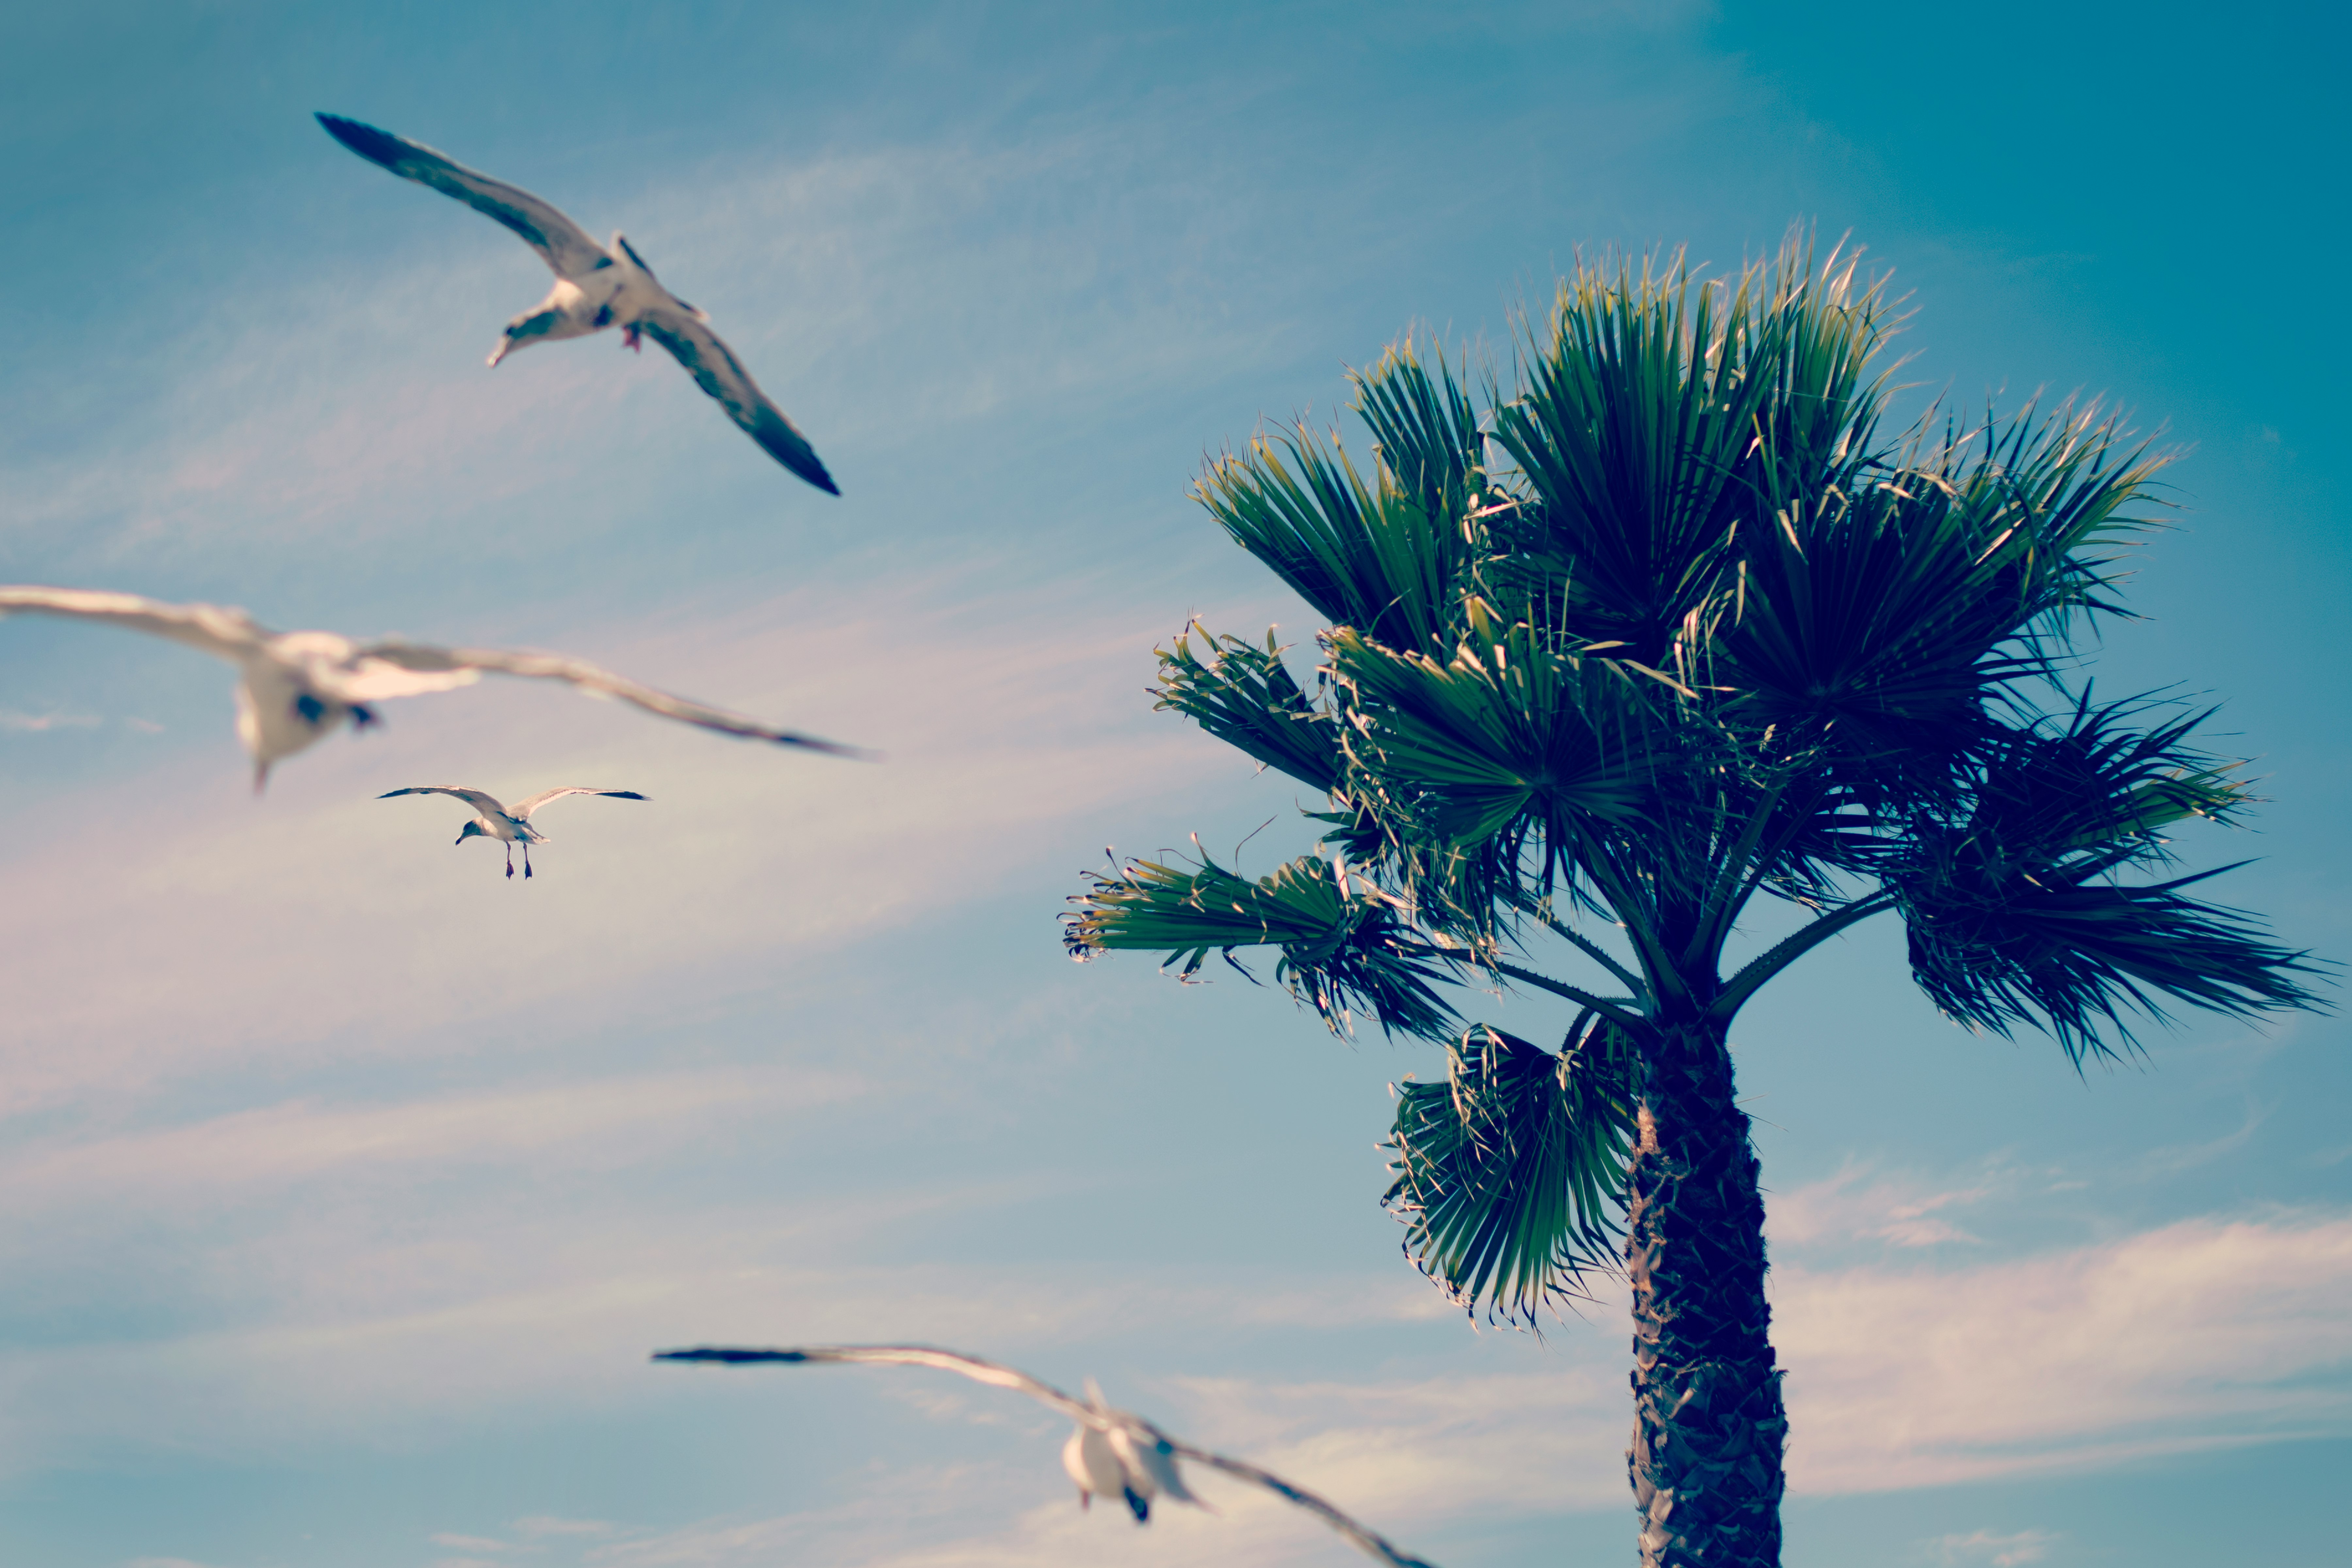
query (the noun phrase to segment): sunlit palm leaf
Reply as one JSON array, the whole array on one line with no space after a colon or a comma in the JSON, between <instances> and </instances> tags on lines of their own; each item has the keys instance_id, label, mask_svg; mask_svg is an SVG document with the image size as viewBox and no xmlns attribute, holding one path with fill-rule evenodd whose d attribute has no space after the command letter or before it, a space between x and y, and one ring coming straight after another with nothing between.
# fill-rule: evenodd
<instances>
[{"instance_id":1,"label":"sunlit palm leaf","mask_svg":"<svg viewBox=\"0 0 2352 1568\"><path fill-rule=\"evenodd\" d=\"M1334 721L1318 710L1296 682L1271 632L1263 649L1234 637L1216 637L1199 628L1211 655L1205 663L1192 650L1189 632L1178 637L1171 649L1161 650L1157 707L1187 713L1213 734L1263 763L1328 794L1338 788L1344 762Z\"/></svg>"},{"instance_id":2,"label":"sunlit palm leaf","mask_svg":"<svg viewBox=\"0 0 2352 1568\"><path fill-rule=\"evenodd\" d=\"M1270 945L1281 950L1276 977L1339 1034L1347 1031L1355 1014L1368 1014L1387 1031L1439 1038L1454 1028L1452 1012L1431 987L1442 978L1444 956L1414 934L1393 901L1330 861L1306 856L1254 882L1204 860L1196 869L1138 860L1120 869L1091 874L1094 886L1072 900L1079 908L1066 918L1065 944L1079 961L1113 949L1157 951L1186 978L1195 974L1213 951L1231 958L1235 949Z\"/></svg>"},{"instance_id":3,"label":"sunlit palm leaf","mask_svg":"<svg viewBox=\"0 0 2352 1568\"><path fill-rule=\"evenodd\" d=\"M1531 1323L1539 1309L1558 1296L1577 1294L1583 1275L1613 1268L1633 1117L1634 1056L1615 1028L1598 1020L1559 1058L1489 1026L1475 1026L1451 1047L1445 1083L1402 1085L1391 1144L1396 1178L1382 1203L1407 1223L1407 1255L1460 1306Z\"/></svg>"},{"instance_id":4,"label":"sunlit palm leaf","mask_svg":"<svg viewBox=\"0 0 2352 1568\"><path fill-rule=\"evenodd\" d=\"M1478 414L1439 353L1434 378L1423 364L1410 337L1387 351L1374 368L1351 375L1359 389L1353 408L1373 432L1382 464L1402 489L1417 499L1423 513L1432 518L1459 517L1471 509L1470 493L1483 476L1483 442Z\"/></svg>"},{"instance_id":5,"label":"sunlit palm leaf","mask_svg":"<svg viewBox=\"0 0 2352 1568\"><path fill-rule=\"evenodd\" d=\"M1587 823L1629 824L1642 814L1648 765L1626 674L1613 663L1552 651L1527 626L1464 641L1447 662L1386 647L1343 628L1329 639L1335 676L1354 699L1354 729L1344 740L1349 759L1393 796L1427 805L1425 820L1441 840L1475 845L1503 833L1522 816L1531 816L1557 850L1566 848Z\"/></svg>"},{"instance_id":6,"label":"sunlit palm leaf","mask_svg":"<svg viewBox=\"0 0 2352 1568\"><path fill-rule=\"evenodd\" d=\"M1664 665L1693 616L1705 616L1729 587L1740 531L1759 525L1759 469L1769 462L1804 471L1843 458L1853 431L1874 418L1879 384L1862 378L1879 340L1875 290L1853 291L1850 263L1814 278L1808 257L1792 249L1777 268L1753 268L1727 285L1698 282L1677 258L1662 275L1585 268L1562 285L1547 332L1526 346L1524 395L1496 411L1494 433L1540 499L1517 534L1521 548L1553 563L1572 629L1594 640L1621 638L1643 663Z\"/></svg>"},{"instance_id":7,"label":"sunlit palm leaf","mask_svg":"<svg viewBox=\"0 0 2352 1568\"><path fill-rule=\"evenodd\" d=\"M1386 482L1368 482L1339 450L1300 427L1274 441L1254 438L1245 456L1221 458L1196 484L1194 494L1236 540L1333 623L1358 627L1396 647L1439 648L1453 641L1457 578L1475 552L1456 518L1430 514L1417 497Z\"/></svg>"}]
</instances>

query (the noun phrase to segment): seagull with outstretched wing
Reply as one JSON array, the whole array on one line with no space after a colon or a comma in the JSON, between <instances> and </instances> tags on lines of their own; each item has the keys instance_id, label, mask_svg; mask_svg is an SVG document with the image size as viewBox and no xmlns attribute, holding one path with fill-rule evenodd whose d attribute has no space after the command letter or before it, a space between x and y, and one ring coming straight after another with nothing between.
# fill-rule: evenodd
<instances>
[{"instance_id":1,"label":"seagull with outstretched wing","mask_svg":"<svg viewBox=\"0 0 2352 1568\"><path fill-rule=\"evenodd\" d=\"M444 795L457 798L474 808L478 815L466 824L455 844L460 847L472 837L486 837L507 845L506 878L514 878L513 849L518 843L524 848L524 878L529 880L533 875L530 856L530 845L551 840L530 821L533 811L553 800L572 795L585 795L639 801L649 798L634 791L599 789L587 786L563 786L546 790L508 807L486 792L457 786L412 786L385 793L379 799L418 795Z\"/></svg>"},{"instance_id":2,"label":"seagull with outstretched wing","mask_svg":"<svg viewBox=\"0 0 2352 1568\"><path fill-rule=\"evenodd\" d=\"M39 614L117 626L169 638L238 666L236 732L255 760L257 794L274 763L310 746L348 719L355 731L378 721L373 704L394 698L446 690L476 682L483 672L562 681L590 696L616 698L654 714L737 736L840 755L859 755L857 749L779 728L649 688L584 661L557 655L478 648L450 648L389 639L363 645L332 632L271 632L240 609L204 604L173 604L128 594L28 585L0 586L0 615Z\"/></svg>"},{"instance_id":3,"label":"seagull with outstretched wing","mask_svg":"<svg viewBox=\"0 0 2352 1568\"><path fill-rule=\"evenodd\" d=\"M540 255L557 277L552 291L536 309L512 320L488 362L494 366L510 353L536 342L583 336L617 325L633 349L647 335L669 352L741 429L786 468L819 489L838 495L838 489L808 441L761 389L727 345L712 331L703 312L667 291L618 231L608 251L555 206L527 192L463 165L430 148L359 121L321 112L316 116L326 131L345 147L383 168L461 201L517 234Z\"/></svg>"},{"instance_id":4,"label":"seagull with outstretched wing","mask_svg":"<svg viewBox=\"0 0 2352 1568\"><path fill-rule=\"evenodd\" d=\"M1256 1466L1185 1444L1139 1415L1106 1406L1091 1380L1084 1401L1017 1369L951 1351L919 1345L838 1345L771 1349L707 1347L655 1353L655 1361L733 1364L801 1364L851 1363L915 1365L945 1370L985 1384L1013 1390L1074 1419L1077 1426L1064 1447L1064 1466L1079 1489L1083 1507L1092 1494L1123 1494L1139 1524L1148 1521L1150 1500L1156 1494L1206 1508L1186 1487L1176 1462L1181 1458L1262 1488L1313 1513L1360 1551L1392 1568L1434 1568L1423 1559L1409 1555L1325 1500Z\"/></svg>"}]
</instances>

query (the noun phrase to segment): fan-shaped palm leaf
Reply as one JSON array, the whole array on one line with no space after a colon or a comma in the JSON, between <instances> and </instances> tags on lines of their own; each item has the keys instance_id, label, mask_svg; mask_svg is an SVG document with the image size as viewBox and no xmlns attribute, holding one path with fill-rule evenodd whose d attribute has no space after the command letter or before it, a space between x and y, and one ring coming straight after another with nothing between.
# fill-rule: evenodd
<instances>
[{"instance_id":1,"label":"fan-shaped palm leaf","mask_svg":"<svg viewBox=\"0 0 2352 1568\"><path fill-rule=\"evenodd\" d=\"M1573 1293L1587 1272L1612 1269L1633 1115L1635 1057L1620 1030L1596 1017L1558 1057L1490 1026L1473 1026L1449 1050L1447 1080L1441 1084L1403 1083L1390 1143L1397 1177L1382 1202L1409 1226L1406 1253L1460 1305L1532 1323L1536 1312L1556 1295Z\"/></svg>"}]
</instances>

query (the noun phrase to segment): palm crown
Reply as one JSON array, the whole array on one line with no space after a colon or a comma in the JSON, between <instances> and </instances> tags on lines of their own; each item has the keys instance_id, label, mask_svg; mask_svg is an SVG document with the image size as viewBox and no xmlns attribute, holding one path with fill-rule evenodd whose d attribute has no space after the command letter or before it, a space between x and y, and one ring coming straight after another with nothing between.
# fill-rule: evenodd
<instances>
[{"instance_id":1,"label":"palm crown","mask_svg":"<svg viewBox=\"0 0 2352 1568\"><path fill-rule=\"evenodd\" d=\"M2164 873L2168 827L2192 816L2227 821L2247 800L2234 766L2194 749L2195 717L2074 691L2071 635L2114 604L2117 557L2148 526L2149 478L2164 460L2095 408L2025 413L1971 430L1933 418L1885 439L1887 303L1846 257L1822 265L1796 243L1731 280L1703 281L1683 266L1580 269L1517 344L1515 391L1403 342L1352 380L1377 458L1369 475L1330 437L1297 426L1212 464L1194 493L1229 532L1328 620L1307 685L1277 647L1191 629L1160 653L1159 702L1328 797L1324 850L1251 879L1213 863L1135 862L1094 875L1066 929L1075 956L1118 947L1162 951L1189 975L1213 952L1273 946L1279 979L1336 1030L1358 1017L1449 1045L1447 1082L1404 1086L1392 1137L1395 1208L1420 1265L1464 1303L1522 1319L1612 1256L1655 1042L1676 1030L1720 1034L1757 989L1826 937L1888 910L1906 921L1912 973L1940 1010L1971 1027L2045 1029L2075 1061L2135 1049L2130 1023L2175 1003L2243 1016L2308 1004L2305 959ZM1442 987L1501 978L1543 989L1579 1007L1558 1054L1460 1016ZM1796 934L1727 975L1725 944L1759 893L1805 911ZM1557 938L1589 977L1562 979L1531 967L1537 944Z\"/></svg>"}]
</instances>

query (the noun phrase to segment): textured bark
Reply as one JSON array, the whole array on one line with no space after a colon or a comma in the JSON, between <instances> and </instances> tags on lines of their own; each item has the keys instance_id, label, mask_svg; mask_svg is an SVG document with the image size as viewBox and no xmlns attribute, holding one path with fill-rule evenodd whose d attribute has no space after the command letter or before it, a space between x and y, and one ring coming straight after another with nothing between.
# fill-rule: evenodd
<instances>
[{"instance_id":1,"label":"textured bark","mask_svg":"<svg viewBox=\"0 0 2352 1568\"><path fill-rule=\"evenodd\" d=\"M1664 1030L1649 1053L1631 1183L1627 1260L1633 1300L1636 1422L1628 1468L1643 1526L1640 1541L1643 1568L1779 1568L1786 1425L1764 1291L1763 1209L1746 1114L1735 1103L1729 1058L1721 1036L1701 1027Z\"/></svg>"}]
</instances>

